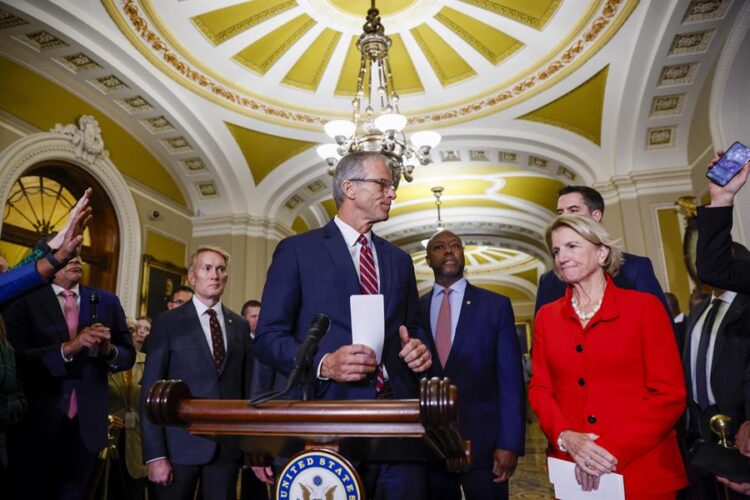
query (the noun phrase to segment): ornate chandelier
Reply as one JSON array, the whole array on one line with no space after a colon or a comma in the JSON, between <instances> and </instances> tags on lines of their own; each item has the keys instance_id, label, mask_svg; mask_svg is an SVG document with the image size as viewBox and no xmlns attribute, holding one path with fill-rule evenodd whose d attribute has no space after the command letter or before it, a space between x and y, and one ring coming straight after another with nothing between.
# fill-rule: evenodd
<instances>
[{"instance_id":1,"label":"ornate chandelier","mask_svg":"<svg viewBox=\"0 0 750 500\"><path fill-rule=\"evenodd\" d=\"M394 186L398 187L401 176L408 182L412 182L414 169L417 164L425 165L431 162L430 150L440 142L440 134L433 131L419 131L411 134L408 140L404 130L408 118L399 113L399 97L395 90L388 52L392 40L384 34L384 28L380 21L379 11L372 0L357 46L361 53L361 60L355 97L352 101L353 111L352 120L333 120L326 123L323 130L337 143L320 145L317 149L317 154L327 162L329 174L333 175L338 160L347 153L363 151L380 152L388 158Z\"/></svg>"}]
</instances>

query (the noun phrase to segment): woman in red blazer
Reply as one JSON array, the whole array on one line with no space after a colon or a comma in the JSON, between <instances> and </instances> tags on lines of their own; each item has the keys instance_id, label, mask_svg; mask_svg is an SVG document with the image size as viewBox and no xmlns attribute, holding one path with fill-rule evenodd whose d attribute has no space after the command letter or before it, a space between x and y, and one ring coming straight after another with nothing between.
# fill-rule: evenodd
<instances>
[{"instance_id":1,"label":"woman in red blazer","mask_svg":"<svg viewBox=\"0 0 750 500\"><path fill-rule=\"evenodd\" d=\"M546 231L546 241L555 261L555 271L568 285L565 297L541 308L536 317L532 361L533 373L529 393L530 402L549 441L548 456L575 462L576 479L585 491L597 489L601 474L616 472L623 475L626 499L675 499L677 491L688 484L673 427L685 408L685 385L679 356L670 320L658 299L646 293L616 287L611 279L622 263L622 253L602 225L586 216L559 216Z\"/></svg>"}]
</instances>

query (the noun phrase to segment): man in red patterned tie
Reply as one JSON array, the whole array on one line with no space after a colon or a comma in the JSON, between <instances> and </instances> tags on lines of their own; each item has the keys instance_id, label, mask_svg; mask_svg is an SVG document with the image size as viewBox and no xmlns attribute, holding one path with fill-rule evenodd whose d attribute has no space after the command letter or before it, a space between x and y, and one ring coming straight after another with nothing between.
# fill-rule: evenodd
<instances>
[{"instance_id":1,"label":"man in red patterned tie","mask_svg":"<svg viewBox=\"0 0 750 500\"><path fill-rule=\"evenodd\" d=\"M518 456L524 453L525 421L525 399L519 338L516 332L511 304L507 297L472 285L464 277L464 252L462 240L451 231L443 230L428 241L426 259L435 276L434 288L421 298L421 318L427 334L427 342L434 354L435 362L433 374L448 378L458 387L460 398L458 425L462 438L472 441L472 462L470 470L460 474L446 472L443 464L430 464L430 500L461 500L461 487L467 500L508 498L508 481L516 468Z\"/></svg>"},{"instance_id":2,"label":"man in red patterned tie","mask_svg":"<svg viewBox=\"0 0 750 500\"><path fill-rule=\"evenodd\" d=\"M148 420L143 405L151 385L161 379L180 379L186 383L195 397L206 399L246 399L245 362L249 353L248 325L246 320L222 305L221 300L228 278L229 254L217 247L201 246L191 257L188 269L188 279L194 291L192 299L182 306L162 313L156 318L147 342L148 349L142 381L142 397L141 416L143 456L148 468L149 479L156 483L156 499L193 500L199 478L204 499L218 500L235 498L236 479L242 457L236 437L212 438L192 435L184 428L157 426Z\"/></svg>"},{"instance_id":3,"label":"man in red patterned tie","mask_svg":"<svg viewBox=\"0 0 750 500\"><path fill-rule=\"evenodd\" d=\"M336 217L322 228L288 238L279 243L269 269L262 300L263 306L253 347L260 360L286 375L292 371L297 351L315 314L327 314L331 319L330 329L322 339L314 362L318 375L315 396L322 399L372 399L377 397L414 398L418 397L418 377L429 369L432 363L430 353L421 339L423 333L418 323L418 297L413 265L409 255L373 233L373 225L388 218L392 202L396 196L386 158L379 153L351 153L340 160L333 181L333 195L338 208ZM425 464L404 462L371 462L359 464L358 469L365 482L368 498L399 499L426 498ZM350 296L361 294L382 294L384 306L384 344L381 359L366 345L352 344Z\"/></svg>"},{"instance_id":4,"label":"man in red patterned tie","mask_svg":"<svg viewBox=\"0 0 750 500\"><path fill-rule=\"evenodd\" d=\"M135 352L119 300L113 293L80 285L83 272L81 259L77 255L56 272L52 284L30 292L9 305L4 312L9 338L16 352L19 374L29 406L26 416L11 436L11 474L15 483L15 498L81 499L99 451L107 445L108 373L129 369L135 361Z\"/></svg>"}]
</instances>

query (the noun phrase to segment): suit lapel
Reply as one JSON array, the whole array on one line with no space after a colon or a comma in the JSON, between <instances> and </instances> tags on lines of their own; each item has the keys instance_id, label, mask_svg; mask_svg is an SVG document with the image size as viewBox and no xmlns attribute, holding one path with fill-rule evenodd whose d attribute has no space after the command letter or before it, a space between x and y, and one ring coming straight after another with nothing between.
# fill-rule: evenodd
<instances>
[{"instance_id":1,"label":"suit lapel","mask_svg":"<svg viewBox=\"0 0 750 500\"><path fill-rule=\"evenodd\" d=\"M180 308L180 310L185 310L184 323L184 331L189 332L188 334L199 347L203 353L204 357L210 364L210 366L214 367L213 358L204 332L194 304L190 301L189 305Z\"/></svg>"},{"instance_id":2,"label":"suit lapel","mask_svg":"<svg viewBox=\"0 0 750 500\"><path fill-rule=\"evenodd\" d=\"M86 327L91 325L91 289L83 286L79 286L80 297L80 301L78 323L78 331ZM96 313L100 313L101 309L99 306Z\"/></svg>"},{"instance_id":3,"label":"suit lapel","mask_svg":"<svg viewBox=\"0 0 750 500\"><path fill-rule=\"evenodd\" d=\"M59 340L63 342L70 340L67 324L58 298L55 294L52 286L47 286L39 289L39 300L41 303L39 308L43 313L47 315L49 324L55 325Z\"/></svg>"},{"instance_id":4,"label":"suit lapel","mask_svg":"<svg viewBox=\"0 0 750 500\"><path fill-rule=\"evenodd\" d=\"M683 347L683 366L688 388L688 392L692 395L692 381L691 358L691 354L692 332L698 319L703 315L710 302L710 298L696 305L694 311L688 316Z\"/></svg>"},{"instance_id":5,"label":"suit lapel","mask_svg":"<svg viewBox=\"0 0 750 500\"><path fill-rule=\"evenodd\" d=\"M470 334L472 321L475 316L474 309L476 306L476 299L477 293L473 286L467 282L461 307L454 337L449 355L446 361L446 368L451 364L451 360L456 357L456 353L461 347L464 341Z\"/></svg>"},{"instance_id":6,"label":"suit lapel","mask_svg":"<svg viewBox=\"0 0 750 500\"><path fill-rule=\"evenodd\" d=\"M392 257L389 246L385 240L373 234L373 243L376 249L379 273L379 284L380 292L384 297L384 310L388 311L389 299L394 295L390 293L390 288L393 282L391 274L392 272Z\"/></svg>"},{"instance_id":7,"label":"suit lapel","mask_svg":"<svg viewBox=\"0 0 750 500\"><path fill-rule=\"evenodd\" d=\"M332 220L324 227L324 237L323 244L330 256L336 270L336 272L349 295L360 294L358 275L353 263L352 259L343 236L333 220Z\"/></svg>"},{"instance_id":8,"label":"suit lapel","mask_svg":"<svg viewBox=\"0 0 750 500\"><path fill-rule=\"evenodd\" d=\"M718 330L714 345L711 369L710 373L712 379L717 367L717 362L720 358L725 345L729 327L740 318L746 307L747 296L738 294L733 300L723 318Z\"/></svg>"},{"instance_id":9,"label":"suit lapel","mask_svg":"<svg viewBox=\"0 0 750 500\"><path fill-rule=\"evenodd\" d=\"M241 338L240 336L242 333L238 327L239 326L232 317L229 310L222 305L222 310L224 318L224 326L227 338L227 344L225 347L226 353L223 365L220 370L220 374L229 363L231 357L232 357L238 354L235 352L239 350Z\"/></svg>"},{"instance_id":10,"label":"suit lapel","mask_svg":"<svg viewBox=\"0 0 750 500\"><path fill-rule=\"evenodd\" d=\"M430 352L433 360L438 360L436 348L433 335L431 328L431 307L434 290L433 287L422 299L420 303L420 311L425 334L425 341ZM434 364L439 364L439 360L438 362Z\"/></svg>"}]
</instances>

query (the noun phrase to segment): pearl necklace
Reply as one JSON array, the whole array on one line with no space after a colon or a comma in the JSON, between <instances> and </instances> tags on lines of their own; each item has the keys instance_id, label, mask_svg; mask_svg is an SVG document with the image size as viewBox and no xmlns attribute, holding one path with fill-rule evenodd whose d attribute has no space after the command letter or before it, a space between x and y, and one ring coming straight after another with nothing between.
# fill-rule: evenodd
<instances>
[{"instance_id":1,"label":"pearl necklace","mask_svg":"<svg viewBox=\"0 0 750 500\"><path fill-rule=\"evenodd\" d=\"M573 309L578 317L580 321L584 322L590 320L598 311L602 303L603 295L590 312L584 312L579 309L577 299L574 297L572 297L571 304Z\"/></svg>"}]
</instances>

